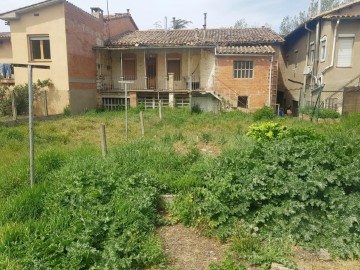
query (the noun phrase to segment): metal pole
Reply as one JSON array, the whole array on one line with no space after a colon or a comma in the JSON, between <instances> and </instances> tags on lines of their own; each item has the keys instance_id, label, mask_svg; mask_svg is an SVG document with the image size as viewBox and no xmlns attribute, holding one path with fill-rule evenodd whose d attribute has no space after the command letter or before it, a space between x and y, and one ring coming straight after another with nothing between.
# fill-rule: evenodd
<instances>
[{"instance_id":1,"label":"metal pole","mask_svg":"<svg viewBox=\"0 0 360 270\"><path fill-rule=\"evenodd\" d=\"M125 123L126 137L126 141L128 141L128 110L127 106L128 108L127 99L127 83L125 83L125 119L126 117Z\"/></svg>"},{"instance_id":2,"label":"metal pole","mask_svg":"<svg viewBox=\"0 0 360 270\"><path fill-rule=\"evenodd\" d=\"M32 79L32 66L28 64L28 81L29 101L29 134L30 154L30 186L33 187L34 181L34 144L33 135L34 137L33 130L33 98Z\"/></svg>"}]
</instances>

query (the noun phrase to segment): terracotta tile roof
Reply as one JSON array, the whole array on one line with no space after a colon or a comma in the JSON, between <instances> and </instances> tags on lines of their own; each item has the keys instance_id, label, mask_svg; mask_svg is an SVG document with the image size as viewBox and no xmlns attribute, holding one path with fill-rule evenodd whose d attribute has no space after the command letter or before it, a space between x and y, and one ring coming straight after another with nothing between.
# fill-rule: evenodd
<instances>
[{"instance_id":1,"label":"terracotta tile roof","mask_svg":"<svg viewBox=\"0 0 360 270\"><path fill-rule=\"evenodd\" d=\"M9 32L0 32L0 39L10 39L11 37L11 33Z\"/></svg>"},{"instance_id":2,"label":"terracotta tile roof","mask_svg":"<svg viewBox=\"0 0 360 270\"><path fill-rule=\"evenodd\" d=\"M322 18L331 19L339 19L337 18L342 19L340 18L345 19L356 19L360 18L360 14L328 14L330 15L326 15Z\"/></svg>"},{"instance_id":3,"label":"terracotta tile roof","mask_svg":"<svg viewBox=\"0 0 360 270\"><path fill-rule=\"evenodd\" d=\"M274 48L271 46L265 45L261 46L262 45L258 46L218 46L215 51L219 54L274 54L275 52Z\"/></svg>"},{"instance_id":4,"label":"terracotta tile roof","mask_svg":"<svg viewBox=\"0 0 360 270\"><path fill-rule=\"evenodd\" d=\"M285 40L269 28L251 28L239 29L233 28L231 29L209 29L205 30L201 29L162 30L137 31L115 38L111 39L109 46L122 47L130 47L134 46L139 47L160 47L183 46L198 46L235 45L233 46L239 45L270 44L282 42Z\"/></svg>"}]
</instances>

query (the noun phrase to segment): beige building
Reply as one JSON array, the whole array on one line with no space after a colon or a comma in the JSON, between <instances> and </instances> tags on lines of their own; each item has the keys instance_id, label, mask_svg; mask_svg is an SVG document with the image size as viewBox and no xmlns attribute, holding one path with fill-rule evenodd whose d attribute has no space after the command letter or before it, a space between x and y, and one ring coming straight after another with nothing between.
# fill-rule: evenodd
<instances>
[{"instance_id":1,"label":"beige building","mask_svg":"<svg viewBox=\"0 0 360 270\"><path fill-rule=\"evenodd\" d=\"M287 36L283 51L284 65L280 67L282 76L281 89L284 95L280 96L278 102L284 107L290 106L296 111L299 106L313 106L318 102L321 107L333 109L341 113L360 111L360 1L353 2L320 14L303 24Z\"/></svg>"},{"instance_id":2,"label":"beige building","mask_svg":"<svg viewBox=\"0 0 360 270\"><path fill-rule=\"evenodd\" d=\"M199 105L203 111L218 111L220 106L224 109L237 109L249 112L254 111L266 105L275 107L277 94L278 68L278 63L280 55L280 45L284 40L270 29L263 28L236 29L193 29L136 31L120 37L111 39L109 43L96 48L98 56L98 87L102 104L108 109L116 109L125 105L125 100L129 100L131 106L142 105L146 108L156 108L161 99L163 106L178 107ZM125 96L125 86L118 81L127 81L128 97Z\"/></svg>"},{"instance_id":3,"label":"beige building","mask_svg":"<svg viewBox=\"0 0 360 270\"><path fill-rule=\"evenodd\" d=\"M33 81L51 78L53 84L48 93L48 110L50 114L62 113L65 107L69 107L73 114L95 108L97 104L96 73L96 55L92 47L100 46L109 38L109 34L118 35L124 32L137 30L137 27L129 13L117 14L108 18L103 16L101 8L92 8L90 14L64 0L49 0L43 2L0 14L0 19L10 22L11 38L4 41L0 35L0 63L24 64L43 65L49 66L49 69L33 69ZM15 84L22 84L28 82L27 68L14 67ZM35 112L42 112L41 106L42 102L38 102Z\"/></svg>"}]
</instances>

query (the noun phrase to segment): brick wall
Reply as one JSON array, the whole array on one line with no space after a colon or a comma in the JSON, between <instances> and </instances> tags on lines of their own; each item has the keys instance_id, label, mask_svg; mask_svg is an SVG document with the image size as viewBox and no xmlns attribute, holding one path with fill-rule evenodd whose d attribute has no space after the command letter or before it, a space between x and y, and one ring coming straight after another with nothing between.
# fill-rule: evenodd
<instances>
[{"instance_id":1,"label":"brick wall","mask_svg":"<svg viewBox=\"0 0 360 270\"><path fill-rule=\"evenodd\" d=\"M103 21L96 18L90 14L67 2L65 2L65 16L66 38L68 65L70 100L70 108L72 112L77 113L87 110L92 109L96 106L96 98L93 100L96 95L96 86L95 82L96 78L96 52L92 49L104 39L104 25Z\"/></svg>"},{"instance_id":2,"label":"brick wall","mask_svg":"<svg viewBox=\"0 0 360 270\"><path fill-rule=\"evenodd\" d=\"M269 95L269 73L271 61L271 56L242 57L232 56L218 56L216 59L215 82L215 92L229 103L230 107L237 107L237 102L238 96L248 96L248 111L252 112L262 107L268 103ZM233 65L234 61L254 61L254 78L234 78L234 69Z\"/></svg>"},{"instance_id":3,"label":"brick wall","mask_svg":"<svg viewBox=\"0 0 360 270\"><path fill-rule=\"evenodd\" d=\"M133 31L138 30L130 15L122 15L120 18L120 16L117 18L113 18L109 23L110 36L115 36L129 31ZM106 32L107 34L108 36L108 32Z\"/></svg>"}]
</instances>

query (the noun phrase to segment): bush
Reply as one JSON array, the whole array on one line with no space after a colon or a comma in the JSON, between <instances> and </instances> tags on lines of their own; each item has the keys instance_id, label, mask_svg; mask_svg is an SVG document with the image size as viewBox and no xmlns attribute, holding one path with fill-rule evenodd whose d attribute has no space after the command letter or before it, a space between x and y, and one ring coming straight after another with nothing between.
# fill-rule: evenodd
<instances>
[{"instance_id":1,"label":"bush","mask_svg":"<svg viewBox=\"0 0 360 270\"><path fill-rule=\"evenodd\" d=\"M255 121L268 120L271 120L275 118L277 116L274 114L274 110L270 107L265 106L262 108L257 110L253 115L254 122Z\"/></svg>"},{"instance_id":2,"label":"bush","mask_svg":"<svg viewBox=\"0 0 360 270\"><path fill-rule=\"evenodd\" d=\"M318 117L320 118L324 118L335 119L340 117L340 113L336 112L335 110L331 109L320 108ZM309 106L301 109L300 110L301 113L308 115L312 117L316 116L316 110L318 110L314 107Z\"/></svg>"},{"instance_id":3,"label":"bush","mask_svg":"<svg viewBox=\"0 0 360 270\"><path fill-rule=\"evenodd\" d=\"M258 141L274 139L283 135L286 129L286 127L278 123L272 122L265 122L261 123L256 123L250 126L246 136L248 136Z\"/></svg>"},{"instance_id":4,"label":"bush","mask_svg":"<svg viewBox=\"0 0 360 270\"><path fill-rule=\"evenodd\" d=\"M28 113L29 102L28 91L28 84L19 84L14 87L13 92L15 96L15 103L18 115L24 115ZM8 88L0 86L0 113L4 115L12 115L12 98L9 92ZM33 84L33 94L34 100L38 99L40 95L43 88L51 86L52 84L51 79L41 81L39 80Z\"/></svg>"},{"instance_id":5,"label":"bush","mask_svg":"<svg viewBox=\"0 0 360 270\"><path fill-rule=\"evenodd\" d=\"M199 104L194 104L191 108L191 113L195 114L199 114L202 113L202 110Z\"/></svg>"}]
</instances>

